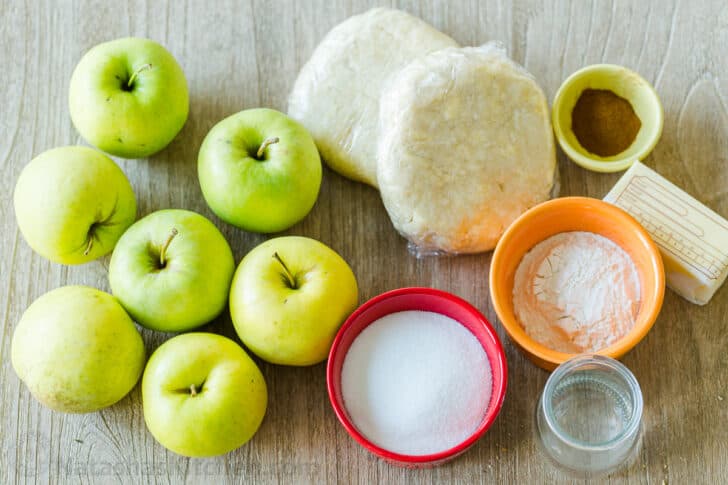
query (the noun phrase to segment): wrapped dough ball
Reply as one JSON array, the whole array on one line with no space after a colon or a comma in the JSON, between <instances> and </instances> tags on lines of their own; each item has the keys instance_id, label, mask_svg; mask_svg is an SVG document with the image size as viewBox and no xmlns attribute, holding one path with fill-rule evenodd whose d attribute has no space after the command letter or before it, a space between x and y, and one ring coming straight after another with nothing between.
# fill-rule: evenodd
<instances>
[{"instance_id":1,"label":"wrapped dough ball","mask_svg":"<svg viewBox=\"0 0 728 485\"><path fill-rule=\"evenodd\" d=\"M474 253L493 249L506 227L527 209L549 198L556 172L555 150L546 97L529 73L508 58L503 50L493 43L480 47L446 48L415 60L392 77L381 98L378 152L378 181L384 204L396 229L412 243L411 247L417 255L442 252L453 253Z\"/></svg>"},{"instance_id":2,"label":"wrapped dough ball","mask_svg":"<svg viewBox=\"0 0 728 485\"><path fill-rule=\"evenodd\" d=\"M321 42L300 72L289 97L288 114L303 124L312 134L324 161L334 170L344 176L376 187L376 139L381 88L386 78L406 65L414 58L445 47L458 46L455 41L423 21L402 11L385 8L376 8L350 18L333 28Z\"/></svg>"}]
</instances>

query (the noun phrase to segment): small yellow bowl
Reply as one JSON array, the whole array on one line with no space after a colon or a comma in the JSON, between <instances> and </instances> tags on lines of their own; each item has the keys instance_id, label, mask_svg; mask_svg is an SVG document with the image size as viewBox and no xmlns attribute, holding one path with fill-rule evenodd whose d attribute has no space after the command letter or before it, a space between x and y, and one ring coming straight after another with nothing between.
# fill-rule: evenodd
<instances>
[{"instance_id":1,"label":"small yellow bowl","mask_svg":"<svg viewBox=\"0 0 728 485\"><path fill-rule=\"evenodd\" d=\"M584 68L574 73L565 80L557 92L552 106L552 121L556 137L561 147L570 159L584 168L598 172L616 172L629 168L635 160L642 160L653 150L661 135L664 121L663 108L656 92L650 83L636 73L624 67L610 64L595 64ZM578 99L586 89L609 90L630 102L641 123L641 127L634 141L627 150L610 157L601 157L586 150L579 142L572 130L572 111Z\"/></svg>"}]
</instances>

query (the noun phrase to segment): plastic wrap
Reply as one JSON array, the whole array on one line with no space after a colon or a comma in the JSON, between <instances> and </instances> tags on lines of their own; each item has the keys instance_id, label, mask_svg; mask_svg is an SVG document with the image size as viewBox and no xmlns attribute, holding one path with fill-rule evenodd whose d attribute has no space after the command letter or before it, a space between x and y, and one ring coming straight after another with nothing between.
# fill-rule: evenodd
<instances>
[{"instance_id":1,"label":"plastic wrap","mask_svg":"<svg viewBox=\"0 0 728 485\"><path fill-rule=\"evenodd\" d=\"M416 59L390 77L382 91L378 143L378 182L383 201L395 228L410 241L410 250L416 255L475 253L493 249L503 232L518 216L531 207L550 198L557 179L555 149L546 97L534 79L525 69L509 59L501 46L490 43L480 47L447 48Z\"/></svg>"},{"instance_id":2,"label":"plastic wrap","mask_svg":"<svg viewBox=\"0 0 728 485\"><path fill-rule=\"evenodd\" d=\"M380 94L383 82L391 74L402 68L415 58L445 47L458 46L455 41L423 21L402 11L384 8L376 8L350 18L333 28L320 43L300 72L289 97L288 114L302 123L312 133L324 161L334 170L344 176L376 187L376 145Z\"/></svg>"}]
</instances>

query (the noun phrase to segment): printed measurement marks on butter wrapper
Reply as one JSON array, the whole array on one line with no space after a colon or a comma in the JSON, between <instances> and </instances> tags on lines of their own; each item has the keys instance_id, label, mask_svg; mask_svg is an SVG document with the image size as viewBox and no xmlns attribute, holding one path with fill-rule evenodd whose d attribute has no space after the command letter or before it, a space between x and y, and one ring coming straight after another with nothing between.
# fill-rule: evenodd
<instances>
[{"instance_id":1,"label":"printed measurement marks on butter wrapper","mask_svg":"<svg viewBox=\"0 0 728 485\"><path fill-rule=\"evenodd\" d=\"M711 280L718 280L728 264L728 253L725 245L720 244L720 235L728 234L728 223L718 215L684 192L646 167L642 164L634 169L639 173L628 179L627 183L620 189L618 184L607 196L605 200L623 208L639 221L662 248Z\"/></svg>"}]
</instances>

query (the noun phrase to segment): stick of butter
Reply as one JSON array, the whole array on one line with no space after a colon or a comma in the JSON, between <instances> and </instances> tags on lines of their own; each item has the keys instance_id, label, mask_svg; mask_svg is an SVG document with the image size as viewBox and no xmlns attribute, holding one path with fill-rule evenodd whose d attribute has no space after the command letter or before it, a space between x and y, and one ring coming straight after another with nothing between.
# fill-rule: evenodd
<instances>
[{"instance_id":1,"label":"stick of butter","mask_svg":"<svg viewBox=\"0 0 728 485\"><path fill-rule=\"evenodd\" d=\"M664 263L667 286L692 303L703 305L707 303L728 276L728 221L637 160L611 190L604 199L628 212L643 225L660 249Z\"/></svg>"}]
</instances>

